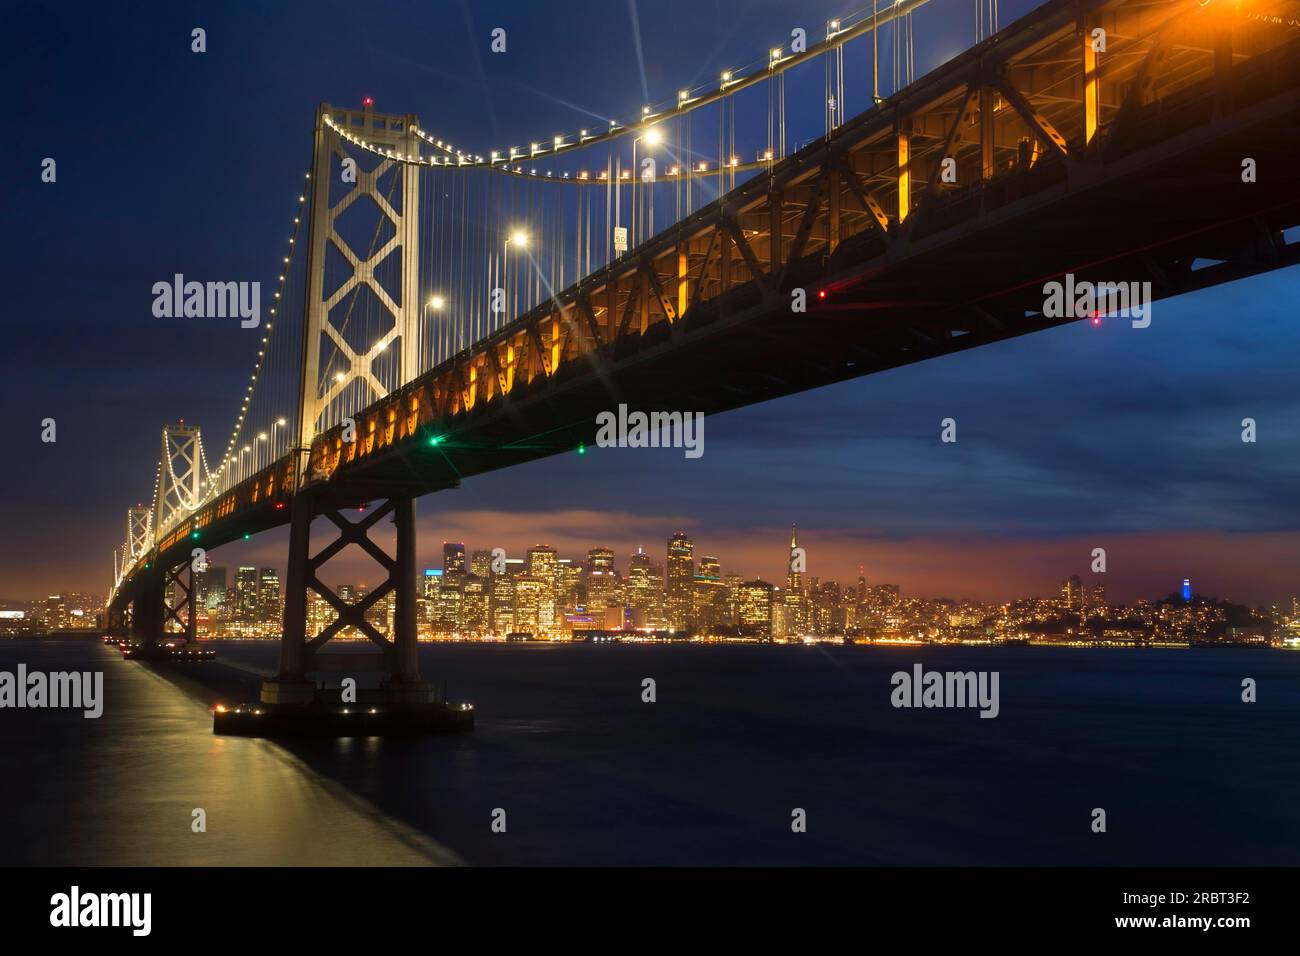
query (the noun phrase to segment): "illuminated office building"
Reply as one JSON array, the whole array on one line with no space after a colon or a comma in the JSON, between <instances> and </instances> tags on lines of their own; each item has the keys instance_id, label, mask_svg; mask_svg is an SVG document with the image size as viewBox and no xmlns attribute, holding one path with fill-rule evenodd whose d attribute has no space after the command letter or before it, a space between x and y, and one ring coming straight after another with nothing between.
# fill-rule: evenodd
<instances>
[{"instance_id":1,"label":"illuminated office building","mask_svg":"<svg viewBox=\"0 0 1300 956\"><path fill-rule=\"evenodd\" d=\"M476 550L472 553L470 567L470 573L478 576L486 580L491 572L492 555L491 551L485 550Z\"/></svg>"},{"instance_id":2,"label":"illuminated office building","mask_svg":"<svg viewBox=\"0 0 1300 956\"><path fill-rule=\"evenodd\" d=\"M588 610L594 613L603 611L618 601L619 577L614 564L614 553L610 548L598 547L589 550L586 571L586 605Z\"/></svg>"},{"instance_id":3,"label":"illuminated office building","mask_svg":"<svg viewBox=\"0 0 1300 956\"><path fill-rule=\"evenodd\" d=\"M544 604L548 603L552 614L554 609L554 600L546 597L549 587L546 581L531 574L519 575L515 582L513 625L513 631L538 635L543 629L542 616Z\"/></svg>"},{"instance_id":4,"label":"illuminated office building","mask_svg":"<svg viewBox=\"0 0 1300 956\"><path fill-rule=\"evenodd\" d=\"M461 606L465 574L445 571L440 580L430 614L430 622L435 633L450 634L456 630L461 616Z\"/></svg>"},{"instance_id":5,"label":"illuminated office building","mask_svg":"<svg viewBox=\"0 0 1300 956\"><path fill-rule=\"evenodd\" d=\"M466 636L482 636L488 633L490 625L490 604L491 592L489 579L474 574L466 575L461 591L459 634Z\"/></svg>"},{"instance_id":6,"label":"illuminated office building","mask_svg":"<svg viewBox=\"0 0 1300 956\"><path fill-rule=\"evenodd\" d=\"M258 605L257 572L255 567L242 566L237 569L235 584L235 601L234 616L236 620L243 622L252 622L256 619Z\"/></svg>"},{"instance_id":7,"label":"illuminated office building","mask_svg":"<svg viewBox=\"0 0 1300 956\"><path fill-rule=\"evenodd\" d=\"M196 590L196 598L203 607L209 610L218 610L224 606L227 583L227 568L220 566L216 566L209 564L205 571L195 572L194 579Z\"/></svg>"},{"instance_id":8,"label":"illuminated office building","mask_svg":"<svg viewBox=\"0 0 1300 956\"><path fill-rule=\"evenodd\" d=\"M693 580L691 621L698 630L709 630L728 623L727 603L728 589L722 579L720 563L716 557L702 556L700 560L699 569Z\"/></svg>"},{"instance_id":9,"label":"illuminated office building","mask_svg":"<svg viewBox=\"0 0 1300 956\"><path fill-rule=\"evenodd\" d=\"M740 616L739 625L745 635L770 640L772 636L773 586L760 579L744 581L740 588L739 612Z\"/></svg>"},{"instance_id":10,"label":"illuminated office building","mask_svg":"<svg viewBox=\"0 0 1300 956\"><path fill-rule=\"evenodd\" d=\"M573 611L583 600L583 590L584 568L570 559L559 559L557 563L556 582L556 621L560 620L565 612Z\"/></svg>"},{"instance_id":11,"label":"illuminated office building","mask_svg":"<svg viewBox=\"0 0 1300 956\"><path fill-rule=\"evenodd\" d=\"M559 571L557 554L554 548L542 544L527 550L527 576L536 580L541 586L538 602L536 623L530 628L521 626L519 618L519 598L516 594L516 629L523 631L549 631L557 625L558 619L556 608ZM529 587L530 593L532 588L531 582Z\"/></svg>"},{"instance_id":12,"label":"illuminated office building","mask_svg":"<svg viewBox=\"0 0 1300 956\"><path fill-rule=\"evenodd\" d=\"M626 589L626 602L633 611L638 626L647 626L647 622L657 622L659 616L658 609L662 587L662 580L656 572L650 556L639 548L631 557Z\"/></svg>"},{"instance_id":13,"label":"illuminated office building","mask_svg":"<svg viewBox=\"0 0 1300 956\"><path fill-rule=\"evenodd\" d=\"M385 634L391 634L393 629L393 620L395 611L396 597L395 591L390 590L387 594L377 600L365 614L365 619L377 630Z\"/></svg>"},{"instance_id":14,"label":"illuminated office building","mask_svg":"<svg viewBox=\"0 0 1300 956\"><path fill-rule=\"evenodd\" d=\"M512 561L508 559L504 570L500 573L491 573L490 578L490 632L499 637L503 637L515 629L514 622L515 583L519 575L518 567L520 563L517 558Z\"/></svg>"},{"instance_id":15,"label":"illuminated office building","mask_svg":"<svg viewBox=\"0 0 1300 956\"><path fill-rule=\"evenodd\" d=\"M259 572L258 587L258 621L265 625L277 627L280 623L282 615L281 595L280 584L277 571L273 568L261 568Z\"/></svg>"},{"instance_id":16,"label":"illuminated office building","mask_svg":"<svg viewBox=\"0 0 1300 956\"><path fill-rule=\"evenodd\" d=\"M677 532L669 538L667 548L667 559L665 567L665 614L667 626L674 630L685 630L690 624L695 566L692 541L685 533Z\"/></svg>"},{"instance_id":17,"label":"illuminated office building","mask_svg":"<svg viewBox=\"0 0 1300 956\"><path fill-rule=\"evenodd\" d=\"M463 543L455 543L443 542L443 575L445 580L452 576L460 576L466 573L465 547Z\"/></svg>"},{"instance_id":18,"label":"illuminated office building","mask_svg":"<svg viewBox=\"0 0 1300 956\"><path fill-rule=\"evenodd\" d=\"M1072 575L1063 582L1061 588L1062 602L1066 611L1077 612L1082 608L1082 586L1080 578L1076 575Z\"/></svg>"},{"instance_id":19,"label":"illuminated office building","mask_svg":"<svg viewBox=\"0 0 1300 956\"><path fill-rule=\"evenodd\" d=\"M337 618L337 614L333 607L319 594L315 590L307 589L307 609L308 637L318 634L331 624Z\"/></svg>"}]
</instances>

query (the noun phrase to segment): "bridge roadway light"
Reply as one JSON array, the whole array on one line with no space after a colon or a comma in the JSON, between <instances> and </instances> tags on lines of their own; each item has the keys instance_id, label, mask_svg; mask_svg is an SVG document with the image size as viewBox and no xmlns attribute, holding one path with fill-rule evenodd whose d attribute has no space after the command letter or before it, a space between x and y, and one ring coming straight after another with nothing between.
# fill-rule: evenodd
<instances>
[{"instance_id":1,"label":"bridge roadway light","mask_svg":"<svg viewBox=\"0 0 1300 956\"><path fill-rule=\"evenodd\" d=\"M529 242L529 237L524 230L516 228L512 231L503 244L503 253L500 283L504 298L508 284L507 271L509 246L513 245L521 249L526 248Z\"/></svg>"},{"instance_id":2,"label":"bridge roadway light","mask_svg":"<svg viewBox=\"0 0 1300 956\"><path fill-rule=\"evenodd\" d=\"M281 417L271 424L271 446L269 452L271 457L274 458L275 454L275 430L280 427L284 427L287 423L285 418Z\"/></svg>"},{"instance_id":3,"label":"bridge roadway light","mask_svg":"<svg viewBox=\"0 0 1300 956\"><path fill-rule=\"evenodd\" d=\"M427 307L437 311L445 307L445 300L443 296L435 294L428 299Z\"/></svg>"},{"instance_id":4,"label":"bridge roadway light","mask_svg":"<svg viewBox=\"0 0 1300 956\"><path fill-rule=\"evenodd\" d=\"M651 127L640 136L633 139L632 148L632 170L637 169L637 146L643 139L649 147L657 146L663 143L663 134L661 129L657 127ZM632 188L633 216L632 241L634 247L637 243L638 227L639 223L637 214L639 183L643 181L645 177L640 177L634 183Z\"/></svg>"}]
</instances>

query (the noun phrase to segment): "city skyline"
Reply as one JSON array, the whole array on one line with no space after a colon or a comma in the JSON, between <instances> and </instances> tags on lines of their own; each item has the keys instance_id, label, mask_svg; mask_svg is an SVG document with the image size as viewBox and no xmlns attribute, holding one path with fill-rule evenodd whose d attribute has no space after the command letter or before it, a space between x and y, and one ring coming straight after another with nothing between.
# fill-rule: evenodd
<instances>
[{"instance_id":1,"label":"city skyline","mask_svg":"<svg viewBox=\"0 0 1300 956\"><path fill-rule=\"evenodd\" d=\"M912 594L887 579L870 579L861 565L854 579L816 573L816 559L791 525L785 578L754 576L730 566L681 531L670 534L658 553L640 547L620 561L618 551L597 543L572 556L541 542L513 554L498 545L472 546L460 541L443 541L438 561L424 562L417 611L421 638L501 638L513 633L568 638L590 631L674 633L744 639L942 640L1021 636L1043 626L1070 640L1096 639L1121 644L1210 638L1213 629L1230 626L1237 638L1300 640L1300 596L1251 610L1184 577L1169 589L1122 602L1107 591L1107 572L1098 570L1096 553L1092 573L1072 573L1047 593L1020 593L998 603L938 594ZM210 563L195 576L200 637L275 637L279 635L284 596L278 567ZM93 626L93 597L67 592L29 603L25 622L6 606L0 633L25 633L38 623L53 630ZM366 616L381 632L392 629L394 604L390 594L378 601ZM364 580L333 582L339 598L348 604L362 600L372 588ZM318 630L332 622L335 613L319 595L310 595L308 618ZM1074 615L1075 625L1062 630L1062 621ZM1153 610L1170 604L1173 614Z\"/></svg>"},{"instance_id":2,"label":"city skyline","mask_svg":"<svg viewBox=\"0 0 1300 956\"><path fill-rule=\"evenodd\" d=\"M841 531L801 529L805 542L814 542L816 554L808 574L830 580L856 578L859 565L882 580L897 581L910 592L930 597L991 603L1051 592L1060 579L1089 564L1096 539L1082 537L1065 541L1006 540L995 545L1005 562L993 568L979 558L989 545L978 542L953 542L940 537L870 538L864 546ZM1208 591L1250 606L1285 604L1296 589L1284 567L1290 545L1286 535L1236 536L1235 560L1273 564L1276 571L1264 578L1272 583L1256 597L1214 574L1198 558L1196 549L1221 547L1213 536L1186 532L1155 541L1149 536L1109 535L1108 560L1127 564L1126 545L1136 537L1144 554L1162 557L1155 567L1128 567L1099 574L1116 598L1132 600L1163 593L1160 582L1168 582L1169 590L1188 575L1205 584ZM501 530L477 536L494 540L514 558L537 545L554 543L557 550L577 560L591 547L610 547L625 566L627 556L645 545L626 535L596 544L584 535L608 516L591 512L572 512L543 516L489 512L464 515L459 531L495 526ZM746 534L700 532L698 522L683 522L693 540L714 540L713 555L748 578L759 578L780 584L787 573L769 543L784 533L781 525L763 527ZM251 542L236 542L211 552L210 564L232 568L242 566L283 568L283 544L274 530ZM326 583L368 585L367 573L377 580L376 566L364 555L347 551L321 569ZM24 594L15 588L0 590L0 600L30 602L54 595L73 593L103 594L102 588L61 585ZM416 562L423 567L433 567L443 542L433 547L424 543L435 536L427 527L434 519L424 519ZM634 539L653 545L666 535L654 536L648 527L654 519L627 518L646 531ZM536 539L526 538L528 518L549 519ZM948 573L918 575L917 565L951 569ZM474 541L470 533L456 536Z\"/></svg>"}]
</instances>

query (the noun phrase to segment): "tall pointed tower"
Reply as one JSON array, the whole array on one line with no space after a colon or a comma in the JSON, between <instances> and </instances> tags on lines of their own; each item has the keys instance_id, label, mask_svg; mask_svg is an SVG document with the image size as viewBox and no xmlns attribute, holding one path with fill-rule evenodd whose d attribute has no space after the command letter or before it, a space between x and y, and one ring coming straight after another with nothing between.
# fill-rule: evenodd
<instances>
[{"instance_id":1,"label":"tall pointed tower","mask_svg":"<svg viewBox=\"0 0 1300 956\"><path fill-rule=\"evenodd\" d=\"M807 602L803 584L805 555L798 547L796 526L792 523L786 590L782 598L787 610L787 639L800 637L807 632L808 624Z\"/></svg>"}]
</instances>

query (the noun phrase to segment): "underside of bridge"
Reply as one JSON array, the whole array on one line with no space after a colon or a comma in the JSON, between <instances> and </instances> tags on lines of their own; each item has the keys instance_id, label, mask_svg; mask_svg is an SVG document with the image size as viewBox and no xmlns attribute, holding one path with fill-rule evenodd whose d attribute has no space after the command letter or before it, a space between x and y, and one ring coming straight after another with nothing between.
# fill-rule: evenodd
<instances>
[{"instance_id":1,"label":"underside of bridge","mask_svg":"<svg viewBox=\"0 0 1300 956\"><path fill-rule=\"evenodd\" d=\"M1077 282L1148 283L1156 300L1300 262L1300 246L1284 234L1300 224L1300 43L1292 30L1216 17L1195 3L1115 4L1080 19L1077 5L1054 4L1055 15L982 45L694 216L358 416L358 440L345 443L341 427L325 432L313 442L306 483L341 501L448 488L465 477L592 443L598 414L624 403L635 409L715 413L1075 321L1044 315L1044 284L1071 274ZM1125 57L1089 92L1083 40L1091 23L1106 24ZM956 184L940 182L944 157L955 159ZM1253 182L1242 176L1247 157L1261 173ZM808 311L793 308L800 289Z\"/></svg>"}]
</instances>

